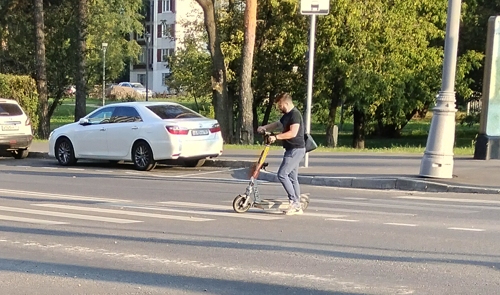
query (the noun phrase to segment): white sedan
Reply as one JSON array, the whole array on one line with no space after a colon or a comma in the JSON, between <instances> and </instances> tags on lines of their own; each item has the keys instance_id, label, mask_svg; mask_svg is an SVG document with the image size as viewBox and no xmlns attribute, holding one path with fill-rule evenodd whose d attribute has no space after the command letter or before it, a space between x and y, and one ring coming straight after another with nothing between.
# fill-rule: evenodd
<instances>
[{"instance_id":1,"label":"white sedan","mask_svg":"<svg viewBox=\"0 0 500 295\"><path fill-rule=\"evenodd\" d=\"M223 150L223 141L219 124L216 120L207 118L177 103L165 102L128 102L107 105L97 109L75 123L68 124L55 129L49 136L49 155L56 158L60 164L65 166L74 165L78 159L92 159L116 161L132 161L137 170L148 171L154 168L158 161L169 160L177 160L185 166L194 167L203 165L206 158L212 158L221 155Z\"/></svg>"}]
</instances>

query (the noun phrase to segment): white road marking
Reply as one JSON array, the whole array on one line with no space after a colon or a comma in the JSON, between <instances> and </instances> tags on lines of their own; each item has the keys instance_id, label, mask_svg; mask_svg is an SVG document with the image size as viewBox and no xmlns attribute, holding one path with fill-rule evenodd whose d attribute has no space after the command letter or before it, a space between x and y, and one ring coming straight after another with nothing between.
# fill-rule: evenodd
<instances>
[{"instance_id":1,"label":"white road marking","mask_svg":"<svg viewBox=\"0 0 500 295\"><path fill-rule=\"evenodd\" d=\"M212 174L225 172L232 171L229 169L225 169L223 170L213 171L203 172L180 175L179 175L172 176L177 178L186 177L202 175Z\"/></svg>"},{"instance_id":2,"label":"white road marking","mask_svg":"<svg viewBox=\"0 0 500 295\"><path fill-rule=\"evenodd\" d=\"M57 167L42 167L42 169L55 170L60 169Z\"/></svg>"},{"instance_id":3,"label":"white road marking","mask_svg":"<svg viewBox=\"0 0 500 295\"><path fill-rule=\"evenodd\" d=\"M195 214L204 215L219 216L237 218L249 219L264 220L272 220L283 219L283 217L277 217L267 216L260 214L254 214L250 213L240 214L233 212L215 212L211 211L193 210L170 209L170 208L146 207L125 205L124 207L128 208L139 209L152 210L170 212L182 213ZM205 208L210 209L211 205L206 205ZM228 210L229 208L224 209Z\"/></svg>"},{"instance_id":4,"label":"white road marking","mask_svg":"<svg viewBox=\"0 0 500 295\"><path fill-rule=\"evenodd\" d=\"M447 229L453 230L470 231L482 232L486 230L485 229L481 229L469 228L464 228L454 227L450 227Z\"/></svg>"},{"instance_id":5,"label":"white road marking","mask_svg":"<svg viewBox=\"0 0 500 295\"><path fill-rule=\"evenodd\" d=\"M37 224L56 225L69 224L65 222L52 221L48 220L37 219L29 218L18 217L14 216L0 215L0 220L12 221L19 222L32 223Z\"/></svg>"},{"instance_id":6,"label":"white road marking","mask_svg":"<svg viewBox=\"0 0 500 295\"><path fill-rule=\"evenodd\" d=\"M416 227L419 225L415 224L411 224L399 223L384 223L383 224L388 225L401 226L412 227Z\"/></svg>"},{"instance_id":7,"label":"white road marking","mask_svg":"<svg viewBox=\"0 0 500 295\"><path fill-rule=\"evenodd\" d=\"M29 191L11 190L5 189L0 189L0 193L18 195L25 195L33 197L38 197L58 199L64 199L75 200L86 201L109 202L113 203L118 202L130 202L132 201L126 200L115 199L105 198L91 197L87 197L76 195L51 194L39 192Z\"/></svg>"},{"instance_id":8,"label":"white road marking","mask_svg":"<svg viewBox=\"0 0 500 295\"><path fill-rule=\"evenodd\" d=\"M85 171L85 169L81 168L67 168L67 170L76 171Z\"/></svg>"},{"instance_id":9,"label":"white road marking","mask_svg":"<svg viewBox=\"0 0 500 295\"><path fill-rule=\"evenodd\" d=\"M342 199L351 200L367 200L367 198L357 197L345 197Z\"/></svg>"},{"instance_id":10,"label":"white road marking","mask_svg":"<svg viewBox=\"0 0 500 295\"><path fill-rule=\"evenodd\" d=\"M168 201L164 202L158 202L161 204L165 204L170 206L185 207L205 208L207 208L207 204L199 203L184 202L172 201ZM210 208L212 209L225 210L232 210L231 206L220 205L216 205L210 204Z\"/></svg>"},{"instance_id":11,"label":"white road marking","mask_svg":"<svg viewBox=\"0 0 500 295\"><path fill-rule=\"evenodd\" d=\"M195 222L210 221L214 219L201 218L171 215L156 214L141 212L136 212L130 211L109 209L97 208L78 206L65 205L55 204L31 204L34 206L53 208L62 209L93 212L106 213L125 215L145 217L152 218L169 219L185 221L191 221Z\"/></svg>"},{"instance_id":12,"label":"white road marking","mask_svg":"<svg viewBox=\"0 0 500 295\"><path fill-rule=\"evenodd\" d=\"M391 212L379 211L365 210L351 209L337 208L333 208L313 207L309 206L307 210L317 210L330 211L334 212L334 211L350 213L361 213L365 214L382 215L387 215L406 216L417 216L417 214L411 213L405 213Z\"/></svg>"},{"instance_id":13,"label":"white road marking","mask_svg":"<svg viewBox=\"0 0 500 295\"><path fill-rule=\"evenodd\" d=\"M32 166L18 165L15 167L22 168L31 168Z\"/></svg>"},{"instance_id":14,"label":"white road marking","mask_svg":"<svg viewBox=\"0 0 500 295\"><path fill-rule=\"evenodd\" d=\"M137 220L123 219L103 217L87 215L76 214L59 212L28 209L11 207L0 206L0 211L4 211L22 213L49 216L60 217L74 219L90 220L94 221L98 221L123 224L128 223L132 223L143 222Z\"/></svg>"},{"instance_id":15,"label":"white road marking","mask_svg":"<svg viewBox=\"0 0 500 295\"><path fill-rule=\"evenodd\" d=\"M352 222L359 222L359 220L344 219L338 218L328 218L324 220L331 221L337 221Z\"/></svg>"},{"instance_id":16,"label":"white road marking","mask_svg":"<svg viewBox=\"0 0 500 295\"><path fill-rule=\"evenodd\" d=\"M420 211L437 212L460 213L476 213L480 211L456 209L437 208L421 207L413 205L412 206L408 205L404 205L382 204L378 204L374 202L363 202L345 201L327 200L315 199L314 202L317 203L340 204L345 205L363 206L368 207L387 208L404 209L409 210Z\"/></svg>"},{"instance_id":17,"label":"white road marking","mask_svg":"<svg viewBox=\"0 0 500 295\"><path fill-rule=\"evenodd\" d=\"M492 200L471 199L448 198L433 197L408 196L400 196L394 198L403 199L424 200L438 201L449 202L470 203L476 203L495 204L499 204L500 206L500 201Z\"/></svg>"},{"instance_id":18,"label":"white road marking","mask_svg":"<svg viewBox=\"0 0 500 295\"><path fill-rule=\"evenodd\" d=\"M198 203L182 202L172 201L168 201L166 202L160 202L158 203L165 204L170 206L179 207L190 207L206 209L228 210L233 211L232 206L217 205ZM306 211L305 215L314 217L333 218L340 218L346 216L344 215L329 214L317 213L313 213L309 211ZM229 213L234 217L239 217L246 216L243 214L239 214L235 216L234 215L233 213ZM271 217L274 219L280 219L282 218ZM208 212L206 211L199 211L202 212Z\"/></svg>"}]
</instances>

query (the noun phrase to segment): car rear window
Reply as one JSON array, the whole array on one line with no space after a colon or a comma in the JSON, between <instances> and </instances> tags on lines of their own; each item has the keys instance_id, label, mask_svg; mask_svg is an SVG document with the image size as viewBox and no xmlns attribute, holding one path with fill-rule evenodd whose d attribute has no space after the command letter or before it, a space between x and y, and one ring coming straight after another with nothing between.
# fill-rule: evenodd
<instances>
[{"instance_id":1,"label":"car rear window","mask_svg":"<svg viewBox=\"0 0 500 295\"><path fill-rule=\"evenodd\" d=\"M191 118L199 118L204 117L199 114L183 106L179 105L151 105L153 106L147 106L148 110L149 109L162 119Z\"/></svg>"},{"instance_id":2,"label":"car rear window","mask_svg":"<svg viewBox=\"0 0 500 295\"><path fill-rule=\"evenodd\" d=\"M15 116L22 115L23 113L21 109L17 104L9 103L0 103L0 116Z\"/></svg>"}]
</instances>

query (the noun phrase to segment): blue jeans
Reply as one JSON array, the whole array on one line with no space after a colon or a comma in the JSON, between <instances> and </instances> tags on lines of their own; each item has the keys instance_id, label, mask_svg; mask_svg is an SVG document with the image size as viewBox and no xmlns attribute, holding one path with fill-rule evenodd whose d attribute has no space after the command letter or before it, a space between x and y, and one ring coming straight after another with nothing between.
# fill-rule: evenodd
<instances>
[{"instance_id":1,"label":"blue jeans","mask_svg":"<svg viewBox=\"0 0 500 295\"><path fill-rule=\"evenodd\" d=\"M283 186L287 194L290 201L298 205L300 204L300 186L298 180L298 169L301 161L305 155L305 148L296 148L294 149L286 150L284 154L283 159L278 171L277 176L279 180Z\"/></svg>"}]
</instances>

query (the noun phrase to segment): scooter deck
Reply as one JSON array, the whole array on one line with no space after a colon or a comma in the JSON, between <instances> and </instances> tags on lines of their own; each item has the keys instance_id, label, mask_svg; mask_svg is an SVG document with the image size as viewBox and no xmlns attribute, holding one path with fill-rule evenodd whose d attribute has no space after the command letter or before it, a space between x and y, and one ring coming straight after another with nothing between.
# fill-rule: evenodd
<instances>
[{"instance_id":1,"label":"scooter deck","mask_svg":"<svg viewBox=\"0 0 500 295\"><path fill-rule=\"evenodd\" d=\"M283 210L288 209L289 205L289 200L287 199L264 199L259 202L253 204L253 207L263 209L270 209ZM301 201L305 201L309 202L309 194L301 194Z\"/></svg>"},{"instance_id":2,"label":"scooter deck","mask_svg":"<svg viewBox=\"0 0 500 295\"><path fill-rule=\"evenodd\" d=\"M289 206L289 201L285 199L283 200L261 200L260 202L256 203L253 204L254 207L262 209L269 209L284 210L288 208Z\"/></svg>"}]
</instances>

